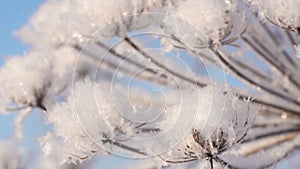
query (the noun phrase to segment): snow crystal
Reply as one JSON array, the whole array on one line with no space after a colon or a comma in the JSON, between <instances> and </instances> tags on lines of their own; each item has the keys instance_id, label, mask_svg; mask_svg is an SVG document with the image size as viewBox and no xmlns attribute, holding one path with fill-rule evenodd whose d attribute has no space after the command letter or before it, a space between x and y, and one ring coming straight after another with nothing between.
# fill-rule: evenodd
<instances>
[{"instance_id":1,"label":"snow crystal","mask_svg":"<svg viewBox=\"0 0 300 169\"><path fill-rule=\"evenodd\" d=\"M178 147L179 151L176 149L170 151L168 156L172 158L181 157L186 156L182 153L194 152L193 156L198 156L198 158L202 158L208 154L219 154L226 150L234 148L244 137L252 125L257 109L251 105L249 101L245 100L239 100L235 94L229 88L225 88L218 86L211 86L203 89L198 89L197 91L201 97L198 103L199 111L191 131L188 131L189 133L181 142Z\"/></svg>"},{"instance_id":2,"label":"snow crystal","mask_svg":"<svg viewBox=\"0 0 300 169\"><path fill-rule=\"evenodd\" d=\"M46 86L49 81L49 66L50 66L49 62L45 59L40 54L36 53L32 53L23 57L17 56L11 57L7 60L5 64L0 70L0 75L1 77L0 82L1 86L0 92L1 96L7 100L7 102L13 102L21 104L30 104L36 107L37 101L37 97L40 93L38 92L44 92Z\"/></svg>"},{"instance_id":3,"label":"snow crystal","mask_svg":"<svg viewBox=\"0 0 300 169\"><path fill-rule=\"evenodd\" d=\"M201 46L207 46L210 41L219 42L230 29L231 22L231 13L235 10L236 6L236 2L232 1L216 0L187 0L179 3L178 7L175 11L171 12L169 16L165 19L165 23L169 33L174 34L180 36L180 40L182 40L186 43L194 47ZM194 42L196 44L190 44ZM197 13L197 15L194 14Z\"/></svg>"},{"instance_id":4,"label":"snow crystal","mask_svg":"<svg viewBox=\"0 0 300 169\"><path fill-rule=\"evenodd\" d=\"M261 17L265 18L275 24L281 27L287 28L293 30L299 29L300 25L300 14L299 10L300 6L300 0L248 0L251 4L257 6L259 9L259 13Z\"/></svg>"},{"instance_id":5,"label":"snow crystal","mask_svg":"<svg viewBox=\"0 0 300 169\"><path fill-rule=\"evenodd\" d=\"M23 164L21 163L24 162L21 158L22 155L24 151L22 148L16 147L16 143L12 140L8 141L0 141L0 166L6 168L10 169L17 168L21 168Z\"/></svg>"}]
</instances>

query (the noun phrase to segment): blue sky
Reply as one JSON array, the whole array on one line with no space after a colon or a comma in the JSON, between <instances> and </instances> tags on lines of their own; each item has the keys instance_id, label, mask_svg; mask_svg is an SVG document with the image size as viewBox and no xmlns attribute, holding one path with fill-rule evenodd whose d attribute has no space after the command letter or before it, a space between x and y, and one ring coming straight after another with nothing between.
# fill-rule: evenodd
<instances>
[{"instance_id":1,"label":"blue sky","mask_svg":"<svg viewBox=\"0 0 300 169\"><path fill-rule=\"evenodd\" d=\"M11 1L6 1L1 3L0 10L0 47L1 45L0 56L2 60L4 56L15 54L21 54L27 49L26 47L17 37L13 36L13 31L17 30L22 27L25 23L27 23L29 17L33 12L33 11L37 10L39 6L45 0L32 0L28 1L22 0L9 0Z\"/></svg>"}]
</instances>

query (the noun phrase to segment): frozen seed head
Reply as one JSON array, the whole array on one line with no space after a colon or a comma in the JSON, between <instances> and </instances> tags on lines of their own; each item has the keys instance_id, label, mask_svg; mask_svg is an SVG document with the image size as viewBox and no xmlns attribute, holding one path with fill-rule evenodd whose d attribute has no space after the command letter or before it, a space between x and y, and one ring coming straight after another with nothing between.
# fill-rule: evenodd
<instances>
[{"instance_id":1,"label":"frozen seed head","mask_svg":"<svg viewBox=\"0 0 300 169\"><path fill-rule=\"evenodd\" d=\"M218 42L225 38L231 30L232 22L232 14L236 9L236 1L214 0L188 0L180 2L178 7L165 21L168 33L174 34L180 38L184 42L193 46L207 46L210 41Z\"/></svg>"},{"instance_id":2,"label":"frozen seed head","mask_svg":"<svg viewBox=\"0 0 300 169\"><path fill-rule=\"evenodd\" d=\"M253 5L257 7L258 7L259 13L261 17L266 19L276 25L282 27L286 29L290 29L290 30L299 32L300 28L300 0L248 0L249 3Z\"/></svg>"},{"instance_id":3,"label":"frozen seed head","mask_svg":"<svg viewBox=\"0 0 300 169\"><path fill-rule=\"evenodd\" d=\"M3 98L8 102L12 102L20 104L28 104L33 106L37 106L42 102L43 98L46 95L45 90L50 86L49 79L49 67L50 65L48 61L39 54L34 52L35 53L30 53L22 57L20 56L15 56L8 59L5 64L0 70L0 82L1 86L0 93Z\"/></svg>"},{"instance_id":4,"label":"frozen seed head","mask_svg":"<svg viewBox=\"0 0 300 169\"><path fill-rule=\"evenodd\" d=\"M202 96L199 106L199 115L191 131L179 146L179 151L184 153L185 158L203 158L220 154L230 149L235 148L245 137L254 120L257 109L251 104L250 99L241 100L234 92L227 88L214 86L201 89L199 92ZM179 154L175 152L178 156Z\"/></svg>"}]
</instances>

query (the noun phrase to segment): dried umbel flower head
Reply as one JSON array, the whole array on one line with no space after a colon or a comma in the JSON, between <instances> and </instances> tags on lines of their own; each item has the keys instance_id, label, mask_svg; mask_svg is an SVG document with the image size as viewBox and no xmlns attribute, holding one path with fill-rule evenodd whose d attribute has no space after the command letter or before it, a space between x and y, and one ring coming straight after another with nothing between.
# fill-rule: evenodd
<instances>
[{"instance_id":1,"label":"dried umbel flower head","mask_svg":"<svg viewBox=\"0 0 300 169\"><path fill-rule=\"evenodd\" d=\"M272 23L283 28L298 32L300 32L300 0L248 0L251 4L258 7L260 16L266 19Z\"/></svg>"},{"instance_id":2,"label":"dried umbel flower head","mask_svg":"<svg viewBox=\"0 0 300 169\"><path fill-rule=\"evenodd\" d=\"M185 160L191 161L195 160L208 158L210 159L217 158L217 156L230 149L234 149L246 136L248 131L252 125L257 109L251 103L251 99L246 99L242 100L229 89L213 86L215 87L207 87L198 91L202 96L199 104L200 110L198 118L190 132L187 136L180 144L177 149L170 152L172 159L176 158L177 160L167 160L167 162L175 163Z\"/></svg>"},{"instance_id":3,"label":"dried umbel flower head","mask_svg":"<svg viewBox=\"0 0 300 169\"><path fill-rule=\"evenodd\" d=\"M218 42L226 38L230 34L232 27L232 13L236 12L237 6L237 2L228 0L188 0L182 2L178 4L178 8L172 12L170 16L167 16L164 23L166 27L166 32L172 34L176 36L182 41L187 44L194 47L204 47L208 45L211 41ZM195 13L199 13L196 16Z\"/></svg>"},{"instance_id":4,"label":"dried umbel flower head","mask_svg":"<svg viewBox=\"0 0 300 169\"><path fill-rule=\"evenodd\" d=\"M228 126L228 128L217 127L210 136L207 137L203 136L200 130L193 128L191 132L192 140L190 140L194 143L190 144L192 145L186 144L185 152L186 150L185 155L192 157L198 153L199 157L203 158L216 156L232 148L242 142L245 137L253 121L253 119L247 119L243 124L239 124L238 119L234 119L236 120L233 120L232 126ZM192 150L196 147L198 148L197 153L196 153Z\"/></svg>"},{"instance_id":5,"label":"dried umbel flower head","mask_svg":"<svg viewBox=\"0 0 300 169\"><path fill-rule=\"evenodd\" d=\"M32 52L23 57L19 56L15 56L6 61L6 63L0 70L0 77L1 75L0 83L2 86L0 90L0 95L4 98L7 103L12 102L19 104L29 105L31 106L44 107L41 105L46 93L46 88L50 86L49 77L44 75L50 74L49 72L50 62L44 58L39 54L35 52Z\"/></svg>"}]
</instances>

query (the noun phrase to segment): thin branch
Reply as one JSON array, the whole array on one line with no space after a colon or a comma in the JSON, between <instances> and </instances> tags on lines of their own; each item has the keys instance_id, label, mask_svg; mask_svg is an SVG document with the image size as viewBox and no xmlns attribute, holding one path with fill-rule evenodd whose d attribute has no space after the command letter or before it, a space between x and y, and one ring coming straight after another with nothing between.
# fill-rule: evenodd
<instances>
[{"instance_id":1,"label":"thin branch","mask_svg":"<svg viewBox=\"0 0 300 169\"><path fill-rule=\"evenodd\" d=\"M31 112L33 108L29 106L20 113L17 116L14 121L15 127L16 128L15 131L15 136L16 140L20 141L23 137L23 123L26 118Z\"/></svg>"},{"instance_id":2,"label":"thin branch","mask_svg":"<svg viewBox=\"0 0 300 169\"><path fill-rule=\"evenodd\" d=\"M286 72L286 68L267 47L266 47L257 39L253 36L251 36L251 39L254 40L255 44L253 43L246 38L244 37L241 38L256 51L259 55L264 60L271 66L277 70L282 76L287 78L293 85L297 87L298 90L300 90L300 84L291 76ZM266 55L258 48L254 45L256 44L261 47L263 51L264 51L268 54ZM266 56L269 55L272 59ZM274 61L272 60L273 58L274 60Z\"/></svg>"},{"instance_id":3,"label":"thin branch","mask_svg":"<svg viewBox=\"0 0 300 169\"><path fill-rule=\"evenodd\" d=\"M257 77L259 80L264 81L270 84L274 83L273 79L269 78L268 76L264 74L244 63L239 60L238 60L233 57L229 57L229 59L233 62L239 67L240 67L240 69L238 68L240 70L248 70L252 75ZM289 90L284 86L280 85L279 87L285 92L291 94Z\"/></svg>"},{"instance_id":4,"label":"thin branch","mask_svg":"<svg viewBox=\"0 0 300 169\"><path fill-rule=\"evenodd\" d=\"M257 124L254 125L250 128L261 128L274 127L278 127L284 125L291 125L291 126L300 128L300 124L289 124L289 121L285 122L287 123L271 123Z\"/></svg>"},{"instance_id":5,"label":"thin branch","mask_svg":"<svg viewBox=\"0 0 300 169\"><path fill-rule=\"evenodd\" d=\"M219 157L218 156L214 156L213 159L219 163L224 167L227 167L231 169L241 169L241 168L231 165L230 164Z\"/></svg>"},{"instance_id":6,"label":"thin branch","mask_svg":"<svg viewBox=\"0 0 300 169\"><path fill-rule=\"evenodd\" d=\"M246 143L250 142L255 141L269 137L280 135L291 133L300 132L300 128L298 127L296 128L294 128L281 130L269 132L262 134L249 138L247 138L243 141L242 142L242 143Z\"/></svg>"},{"instance_id":7,"label":"thin branch","mask_svg":"<svg viewBox=\"0 0 300 169\"><path fill-rule=\"evenodd\" d=\"M299 150L297 149L300 149L300 145L295 145L297 146L294 146L289 150L281 157L274 161L269 163L269 164L264 165L259 167L259 169L266 169L274 165L275 164L279 163L281 161L286 158L290 155Z\"/></svg>"},{"instance_id":8,"label":"thin branch","mask_svg":"<svg viewBox=\"0 0 300 169\"><path fill-rule=\"evenodd\" d=\"M300 106L300 102L296 100L286 96L278 92L260 84L252 79L248 77L244 74L238 69L230 63L226 57L217 49L215 49L211 48L211 49L225 66L233 73L245 81L249 84L255 87L257 87L264 90L265 91L273 95L286 100L299 106Z\"/></svg>"},{"instance_id":9,"label":"thin branch","mask_svg":"<svg viewBox=\"0 0 300 169\"><path fill-rule=\"evenodd\" d=\"M209 158L211 169L214 169L213 164L213 160L214 160L212 156L210 157Z\"/></svg>"},{"instance_id":10,"label":"thin branch","mask_svg":"<svg viewBox=\"0 0 300 169\"><path fill-rule=\"evenodd\" d=\"M197 158L187 158L189 157L185 158L187 159L183 158L179 160L167 160L165 159L160 155L157 156L162 159L164 162L169 163L176 163L174 164L179 163L185 163L195 161L200 159Z\"/></svg>"},{"instance_id":11,"label":"thin branch","mask_svg":"<svg viewBox=\"0 0 300 169\"><path fill-rule=\"evenodd\" d=\"M128 151L136 153L142 155L146 155L148 154L136 148L131 147L124 144L120 143L116 141L114 141L110 139L104 139L106 140L102 140L103 144L108 143L112 145L114 145L121 148L125 150L129 150Z\"/></svg>"},{"instance_id":12,"label":"thin branch","mask_svg":"<svg viewBox=\"0 0 300 169\"><path fill-rule=\"evenodd\" d=\"M297 133L291 133L289 134L283 138L280 138L276 140L267 142L267 144L262 145L255 148L256 149L251 149L250 151L243 153L244 156L248 156L252 154L254 154L260 151L269 149L280 144L285 142L290 141L293 139L297 136Z\"/></svg>"},{"instance_id":13,"label":"thin branch","mask_svg":"<svg viewBox=\"0 0 300 169\"><path fill-rule=\"evenodd\" d=\"M195 84L200 87L204 87L207 85L203 83L196 80L191 79L176 72L168 68L164 65L160 63L160 62L156 60L151 56L149 55L145 52L139 47L131 40L127 37L125 37L124 40L125 41L130 45L138 52L148 60L149 60L154 64L160 68L179 78L190 83Z\"/></svg>"},{"instance_id":14,"label":"thin branch","mask_svg":"<svg viewBox=\"0 0 300 169\"><path fill-rule=\"evenodd\" d=\"M152 82L160 85L167 86L173 88L178 88L178 86L170 84L170 81L166 81L165 76L159 76L164 78L165 79L156 79L158 78L147 77L146 75L142 75L143 72L142 72L138 75L131 71L127 68L121 66L111 62L104 59L103 60L102 58L101 63L106 65L107 66L112 70L119 70L126 74L133 75L138 78L145 81L150 82ZM95 60L98 61L99 57L94 54L85 50L81 47L81 46L77 45L72 46L78 51L83 53ZM143 70L146 72L152 73L152 74L156 75L154 70L150 68L143 67ZM115 53L118 55L120 54Z\"/></svg>"},{"instance_id":15,"label":"thin branch","mask_svg":"<svg viewBox=\"0 0 300 169\"><path fill-rule=\"evenodd\" d=\"M138 131L139 134L140 132L143 133L148 133L155 132L159 132L162 130L159 128L140 128Z\"/></svg>"},{"instance_id":16,"label":"thin branch","mask_svg":"<svg viewBox=\"0 0 300 169\"><path fill-rule=\"evenodd\" d=\"M271 107L276 109L285 111L291 114L298 116L300 116L300 111L294 110L288 107L284 107L277 104L271 103L267 101L259 99L259 98L255 99L254 98L253 102L256 103L266 106ZM199 56L197 52L189 47L189 46L185 44L185 43L178 39L174 36L172 36L172 38L181 44L185 46L187 50L191 52L197 56ZM242 99L249 97L243 94L239 93L239 99L244 100Z\"/></svg>"},{"instance_id":17,"label":"thin branch","mask_svg":"<svg viewBox=\"0 0 300 169\"><path fill-rule=\"evenodd\" d=\"M118 58L127 62L144 70L145 69L149 72L153 74L154 75L158 74L158 72L153 69L149 68L147 68L143 65L121 54L120 54L117 52L111 47L106 46L106 45L99 41L95 43L97 44L95 45L97 45L103 48Z\"/></svg>"},{"instance_id":18,"label":"thin branch","mask_svg":"<svg viewBox=\"0 0 300 169\"><path fill-rule=\"evenodd\" d=\"M258 167L240 167L234 166L230 164L224 160L217 156L214 156L214 159L218 162L222 164L224 166L226 166L231 169L266 169L274 165L287 157L293 153L299 150L297 149L300 149L300 145L296 145L294 146L284 153L284 155L275 160L268 163L269 164L262 165Z\"/></svg>"},{"instance_id":19,"label":"thin branch","mask_svg":"<svg viewBox=\"0 0 300 169\"><path fill-rule=\"evenodd\" d=\"M290 114L300 117L300 111L296 110L294 110L288 107L288 106L286 107L276 104L268 102L264 100L262 100L258 98L255 99L251 102L255 103L270 107L280 110L284 111ZM239 99L244 98L248 96L242 95L240 93L239 98L241 98Z\"/></svg>"},{"instance_id":20,"label":"thin branch","mask_svg":"<svg viewBox=\"0 0 300 169\"><path fill-rule=\"evenodd\" d=\"M262 80L269 81L267 82L272 83L272 80L264 74L263 74L260 72L254 69L248 65L238 60L233 57L230 57L230 60L234 62L240 67L245 70L247 70L252 73L252 74L256 76Z\"/></svg>"},{"instance_id":21,"label":"thin branch","mask_svg":"<svg viewBox=\"0 0 300 169\"><path fill-rule=\"evenodd\" d=\"M272 59L268 57L267 56L264 52L267 52L267 54L272 56L273 54L258 41L255 37L251 36L251 38L254 42L251 41L247 38L243 36L242 37L242 38L246 44L250 46L254 51L258 53L258 57L259 56L267 63L272 67L278 72L279 72L283 75L285 73L285 69L286 69L284 66L276 64L278 63L278 62L271 60L274 59L274 55L272 58ZM258 48L256 44L262 48L263 49Z\"/></svg>"},{"instance_id":22,"label":"thin branch","mask_svg":"<svg viewBox=\"0 0 300 169\"><path fill-rule=\"evenodd\" d=\"M26 104L28 105L24 105L17 107L9 107L5 108L5 111L9 111L7 112L14 111L19 111L24 109L28 107L29 106L31 105Z\"/></svg>"},{"instance_id":23,"label":"thin branch","mask_svg":"<svg viewBox=\"0 0 300 169\"><path fill-rule=\"evenodd\" d=\"M262 24L262 26L272 40L276 45L278 48L279 50L281 45L280 43L276 37L271 31L269 27L269 26L266 25L268 24ZM289 63L293 68L297 69L297 65L295 64L293 60L290 56L290 55L287 54L286 51L281 49L282 54L284 55L286 59Z\"/></svg>"},{"instance_id":24,"label":"thin branch","mask_svg":"<svg viewBox=\"0 0 300 169\"><path fill-rule=\"evenodd\" d=\"M297 43L294 39L290 32L291 31L285 30L285 32L289 40L292 45L297 45Z\"/></svg>"}]
</instances>

